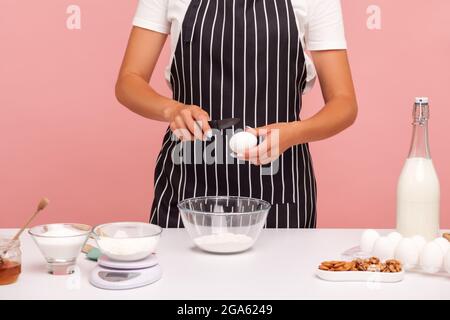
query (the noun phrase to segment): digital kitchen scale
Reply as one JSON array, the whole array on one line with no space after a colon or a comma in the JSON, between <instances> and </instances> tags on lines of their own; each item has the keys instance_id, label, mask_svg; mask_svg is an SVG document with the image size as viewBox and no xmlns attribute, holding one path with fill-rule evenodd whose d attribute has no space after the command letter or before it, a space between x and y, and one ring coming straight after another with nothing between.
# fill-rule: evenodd
<instances>
[{"instance_id":1,"label":"digital kitchen scale","mask_svg":"<svg viewBox=\"0 0 450 320\"><path fill-rule=\"evenodd\" d=\"M153 254L142 260L130 262L114 261L103 255L98 260L98 264L92 272L89 280L92 285L101 289L116 290L122 290L136 288L148 285L157 281L162 277L162 270L155 255Z\"/></svg>"}]
</instances>

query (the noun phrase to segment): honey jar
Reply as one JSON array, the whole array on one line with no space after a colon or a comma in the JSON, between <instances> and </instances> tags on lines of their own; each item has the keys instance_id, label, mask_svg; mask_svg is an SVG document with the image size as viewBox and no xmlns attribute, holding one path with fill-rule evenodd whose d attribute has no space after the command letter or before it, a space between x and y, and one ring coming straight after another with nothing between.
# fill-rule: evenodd
<instances>
[{"instance_id":1,"label":"honey jar","mask_svg":"<svg viewBox=\"0 0 450 320\"><path fill-rule=\"evenodd\" d=\"M16 282L21 272L21 257L20 240L15 240L0 238L0 285L4 285L11 284Z\"/></svg>"}]
</instances>

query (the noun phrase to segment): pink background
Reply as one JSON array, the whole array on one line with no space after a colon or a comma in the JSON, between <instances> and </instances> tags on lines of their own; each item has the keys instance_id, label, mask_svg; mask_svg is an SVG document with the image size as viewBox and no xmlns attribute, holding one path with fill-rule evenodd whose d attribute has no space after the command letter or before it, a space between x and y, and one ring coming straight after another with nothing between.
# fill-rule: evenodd
<instances>
[{"instance_id":1,"label":"pink background","mask_svg":"<svg viewBox=\"0 0 450 320\"><path fill-rule=\"evenodd\" d=\"M51 201L49 208L36 222L81 222L93 224L121 220L148 220L152 196L153 170L165 125L140 118L118 104L114 96L114 83L126 43L135 7L135 1L83 0L57 0L35 1L1 0L0 19L0 151L0 227L16 227L33 211L40 197L47 196ZM416 95L428 95L431 99L431 150L441 182L442 203L441 207L442 227L450 227L450 199L446 196L450 187L450 153L448 145L448 123L450 116L447 93L450 82L450 29L448 25L449 1L443 0L376 0L343 0L345 20L350 56L360 107L359 119L353 127L337 137L311 145L318 182L319 227L395 227L395 192L397 179L407 153L409 144L412 100ZM374 3L382 8L382 30L368 30L366 8ZM71 3L81 7L81 30L67 30L66 25L66 9ZM318 110L323 103L317 86L314 92L305 97L303 117L310 115ZM162 68L169 61L166 47L152 82L155 87L166 95L170 94L163 78Z\"/></svg>"}]
</instances>

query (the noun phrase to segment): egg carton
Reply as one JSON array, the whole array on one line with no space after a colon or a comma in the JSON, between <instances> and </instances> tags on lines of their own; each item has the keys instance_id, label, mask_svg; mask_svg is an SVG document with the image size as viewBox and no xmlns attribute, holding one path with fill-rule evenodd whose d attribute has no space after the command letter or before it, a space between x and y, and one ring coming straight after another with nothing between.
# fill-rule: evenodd
<instances>
[{"instance_id":1,"label":"egg carton","mask_svg":"<svg viewBox=\"0 0 450 320\"><path fill-rule=\"evenodd\" d=\"M361 241L361 245L352 247L341 254L346 259L355 259L359 258L363 259L375 256L383 260L394 258L402 262L405 271L429 273L432 274L445 273L450 274L450 243L446 238L440 237L428 242L421 236L417 236L409 238L403 237L398 232L392 232L386 236L381 236L374 230L367 230L362 234ZM370 253L361 248L372 248Z\"/></svg>"}]
</instances>

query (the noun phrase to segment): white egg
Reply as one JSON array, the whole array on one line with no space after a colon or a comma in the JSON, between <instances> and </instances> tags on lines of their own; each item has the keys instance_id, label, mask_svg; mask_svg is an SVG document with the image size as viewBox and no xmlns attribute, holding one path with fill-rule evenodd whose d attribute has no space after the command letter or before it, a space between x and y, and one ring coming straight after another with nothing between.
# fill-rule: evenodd
<instances>
[{"instance_id":1,"label":"white egg","mask_svg":"<svg viewBox=\"0 0 450 320\"><path fill-rule=\"evenodd\" d=\"M402 239L403 237L400 233L396 232L393 232L389 233L388 236L389 242L390 240L394 247L396 247Z\"/></svg>"},{"instance_id":2,"label":"white egg","mask_svg":"<svg viewBox=\"0 0 450 320\"><path fill-rule=\"evenodd\" d=\"M248 132L242 131L233 135L230 140L229 143L231 150L237 154L241 154L247 149L254 148L257 144L257 137L253 134Z\"/></svg>"},{"instance_id":3,"label":"white egg","mask_svg":"<svg viewBox=\"0 0 450 320\"><path fill-rule=\"evenodd\" d=\"M410 269L416 266L419 262L419 251L414 241L410 238L403 238L398 244L395 251L395 259L402 261L403 266L406 270Z\"/></svg>"},{"instance_id":4,"label":"white egg","mask_svg":"<svg viewBox=\"0 0 450 320\"><path fill-rule=\"evenodd\" d=\"M361 250L365 253L371 253L375 242L380 236L378 232L372 229L368 229L363 232L361 236L360 242L360 246Z\"/></svg>"},{"instance_id":5,"label":"white egg","mask_svg":"<svg viewBox=\"0 0 450 320\"><path fill-rule=\"evenodd\" d=\"M415 236L412 237L412 238L416 245L419 251L420 253L427 242L423 236L417 235Z\"/></svg>"},{"instance_id":6,"label":"white egg","mask_svg":"<svg viewBox=\"0 0 450 320\"><path fill-rule=\"evenodd\" d=\"M443 256L442 250L439 245L432 241L426 244L423 249L420 255L420 265L422 269L426 272L431 273L435 273L439 272L442 267L443 263Z\"/></svg>"},{"instance_id":7,"label":"white egg","mask_svg":"<svg viewBox=\"0 0 450 320\"><path fill-rule=\"evenodd\" d=\"M445 256L444 259L444 267L447 273L450 273L450 249Z\"/></svg>"},{"instance_id":8,"label":"white egg","mask_svg":"<svg viewBox=\"0 0 450 320\"><path fill-rule=\"evenodd\" d=\"M372 255L379 258L381 261L394 258L395 250L395 248L390 240L386 237L381 237L376 240L372 251Z\"/></svg>"},{"instance_id":9,"label":"white egg","mask_svg":"<svg viewBox=\"0 0 450 320\"><path fill-rule=\"evenodd\" d=\"M444 255L446 254L448 250L450 245L448 240L442 237L438 238L432 241L439 245Z\"/></svg>"}]
</instances>

